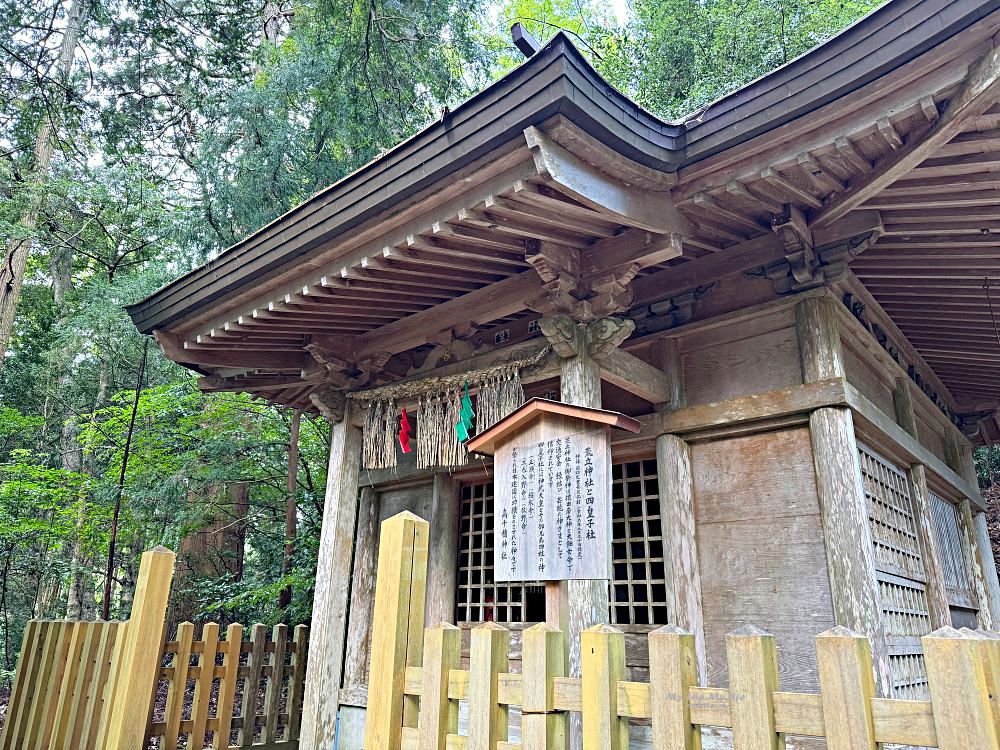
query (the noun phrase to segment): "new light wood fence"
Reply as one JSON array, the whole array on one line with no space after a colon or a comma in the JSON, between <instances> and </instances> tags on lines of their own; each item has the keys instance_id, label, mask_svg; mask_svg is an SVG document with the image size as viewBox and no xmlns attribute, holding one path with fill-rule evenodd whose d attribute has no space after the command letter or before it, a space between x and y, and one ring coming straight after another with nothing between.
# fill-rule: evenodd
<instances>
[{"instance_id":1,"label":"new light wood fence","mask_svg":"<svg viewBox=\"0 0 1000 750\"><path fill-rule=\"evenodd\" d=\"M249 641L243 641L243 626L235 623L227 628L224 641L219 639L219 626L215 623L205 624L199 641L194 641L194 624L183 623L178 626L176 640L167 642L164 649L170 663L159 671L160 683L166 683L166 705L162 716L150 725L149 737L160 738L160 750L175 750L180 746L187 750L220 749L265 745L271 748L295 748L299 736L308 636L306 626L295 627L293 640L289 641L287 625L276 625L270 633L265 625L253 626ZM212 736L206 743L206 732Z\"/></svg>"},{"instance_id":2,"label":"new light wood fence","mask_svg":"<svg viewBox=\"0 0 1000 750\"><path fill-rule=\"evenodd\" d=\"M469 670L461 669L460 630L447 623L423 630L428 528L426 522L406 512L382 524L364 749L489 750L563 750L567 745L568 713L581 713L584 750L622 750L628 747L629 719L650 720L653 750L697 750L702 726L731 728L735 750L778 750L785 734L825 738L830 750L874 750L879 742L952 750L997 750L1000 707L995 697L1000 686L1000 636L991 633L944 628L923 638L931 701L903 701L876 697L869 640L840 627L816 636L820 689L818 694L781 692L774 637L750 626L726 636L729 688L699 687L694 636L670 625L648 635L650 683L626 682L624 635L609 625L600 625L583 632L582 678L566 677L567 645L562 632L543 623L523 631L522 674L508 674L509 631L494 623L485 623L472 630ZM522 744L508 742L508 706L521 706ZM458 735L458 701L468 701L468 736Z\"/></svg>"},{"instance_id":3,"label":"new light wood fence","mask_svg":"<svg viewBox=\"0 0 1000 750\"><path fill-rule=\"evenodd\" d=\"M176 641L163 642L166 612L175 555L160 547L143 555L130 619L126 622L30 621L27 626L0 742L0 750L144 750L151 738L158 738L160 750L259 747L274 750L295 750L298 743L307 650L307 628L298 626L290 642L286 625L277 625L270 634L264 625L254 625L249 641L243 641L243 625L229 625L224 640L219 640L219 624L206 623L197 642L191 622L179 625ZM153 721L154 698L161 683L166 683L166 704L159 721Z\"/></svg>"}]
</instances>

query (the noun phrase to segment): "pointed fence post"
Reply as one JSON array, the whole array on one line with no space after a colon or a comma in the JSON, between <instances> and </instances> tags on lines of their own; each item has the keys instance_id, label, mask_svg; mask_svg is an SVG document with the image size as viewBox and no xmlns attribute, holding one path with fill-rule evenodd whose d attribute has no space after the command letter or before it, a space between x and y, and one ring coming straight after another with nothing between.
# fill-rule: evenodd
<instances>
[{"instance_id":1,"label":"pointed fence post","mask_svg":"<svg viewBox=\"0 0 1000 750\"><path fill-rule=\"evenodd\" d=\"M494 750L499 742L508 740L508 707L499 703L498 675L507 671L511 635L507 629L493 622L486 622L475 627L471 632L470 671L468 694L469 713L467 750Z\"/></svg>"},{"instance_id":2,"label":"pointed fence post","mask_svg":"<svg viewBox=\"0 0 1000 750\"><path fill-rule=\"evenodd\" d=\"M425 630L424 651L419 717L419 750L446 750L447 734L458 734L458 702L449 700L448 689L451 670L461 668L461 631L456 626L443 622Z\"/></svg>"},{"instance_id":3,"label":"pointed fence post","mask_svg":"<svg viewBox=\"0 0 1000 750\"><path fill-rule=\"evenodd\" d=\"M983 650L979 639L972 632L964 633L946 626L922 638L935 727L940 750L994 750L998 746L997 729L994 723L987 677L987 667L983 659Z\"/></svg>"},{"instance_id":4,"label":"pointed fence post","mask_svg":"<svg viewBox=\"0 0 1000 750\"><path fill-rule=\"evenodd\" d=\"M404 693L405 670L414 654L419 653L418 646L410 641L422 640L427 563L429 524L411 513L403 512L382 523L372 636L372 650L364 744L365 750L382 750L401 746L404 714L412 711L416 719L413 702L408 702L404 713Z\"/></svg>"},{"instance_id":5,"label":"pointed fence post","mask_svg":"<svg viewBox=\"0 0 1000 750\"><path fill-rule=\"evenodd\" d=\"M582 660L582 702L585 709L583 715L583 750L628 750L628 720L618 716L617 683L625 679L625 654L624 633L608 625L600 624L583 631L581 640Z\"/></svg>"},{"instance_id":6,"label":"pointed fence post","mask_svg":"<svg viewBox=\"0 0 1000 750\"><path fill-rule=\"evenodd\" d=\"M224 673L220 681L216 714L218 720L217 727L214 733L212 746L214 750L226 750L230 747L231 729L236 688L239 680L238 674L242 643L243 625L234 623L229 625L226 632L225 654L223 663Z\"/></svg>"},{"instance_id":7,"label":"pointed fence post","mask_svg":"<svg viewBox=\"0 0 1000 750\"><path fill-rule=\"evenodd\" d=\"M653 746L659 750L701 750L701 732L699 727L692 724L690 706L690 688L698 685L698 666L696 636L674 625L666 625L650 633L648 637Z\"/></svg>"},{"instance_id":8,"label":"pointed fence post","mask_svg":"<svg viewBox=\"0 0 1000 750\"><path fill-rule=\"evenodd\" d=\"M821 697L828 750L876 750L871 699L876 695L870 642L867 638L840 625L816 636L816 645Z\"/></svg>"},{"instance_id":9,"label":"pointed fence post","mask_svg":"<svg viewBox=\"0 0 1000 750\"><path fill-rule=\"evenodd\" d=\"M726 648L728 667L734 750L778 750L785 746L776 729L773 701L773 692L780 689L777 664L776 648L773 636L758 628L748 625L740 628L726 636Z\"/></svg>"},{"instance_id":10,"label":"pointed fence post","mask_svg":"<svg viewBox=\"0 0 1000 750\"><path fill-rule=\"evenodd\" d=\"M524 630L522 636L522 744L525 750L564 750L567 746L568 714L555 711L554 690L555 677L566 677L567 651L563 632L549 624L541 623Z\"/></svg>"},{"instance_id":11,"label":"pointed fence post","mask_svg":"<svg viewBox=\"0 0 1000 750\"><path fill-rule=\"evenodd\" d=\"M144 747L147 722L153 698L153 687L157 682L162 656L161 649L162 635L175 558L174 552L160 546L142 555L131 615L120 638L121 645L116 651L118 667L111 700L105 704L111 708L103 747L107 750L140 750Z\"/></svg>"}]
</instances>

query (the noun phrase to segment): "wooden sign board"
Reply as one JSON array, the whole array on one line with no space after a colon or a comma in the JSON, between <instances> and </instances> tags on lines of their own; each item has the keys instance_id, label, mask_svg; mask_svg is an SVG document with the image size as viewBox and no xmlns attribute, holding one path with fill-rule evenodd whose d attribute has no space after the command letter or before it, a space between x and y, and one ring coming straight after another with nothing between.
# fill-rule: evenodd
<instances>
[{"instance_id":1,"label":"wooden sign board","mask_svg":"<svg viewBox=\"0 0 1000 750\"><path fill-rule=\"evenodd\" d=\"M469 443L469 449L494 455L494 577L497 582L609 579L611 570L611 471L610 428L627 420L626 429L632 429L634 420L614 413L573 407L536 399Z\"/></svg>"}]
</instances>

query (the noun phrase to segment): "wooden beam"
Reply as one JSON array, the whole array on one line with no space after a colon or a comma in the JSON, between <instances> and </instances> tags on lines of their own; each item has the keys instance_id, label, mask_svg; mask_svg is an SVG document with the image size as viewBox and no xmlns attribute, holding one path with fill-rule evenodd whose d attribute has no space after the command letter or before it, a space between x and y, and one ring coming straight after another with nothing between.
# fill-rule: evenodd
<instances>
[{"instance_id":1,"label":"wooden beam","mask_svg":"<svg viewBox=\"0 0 1000 750\"><path fill-rule=\"evenodd\" d=\"M600 360L601 378L655 405L669 402L672 394L671 387L666 375L663 371L620 349L614 349L605 357Z\"/></svg>"},{"instance_id":2,"label":"wooden beam","mask_svg":"<svg viewBox=\"0 0 1000 750\"><path fill-rule=\"evenodd\" d=\"M956 136L968 120L981 114L993 104L1000 87L1000 46L991 50L971 68L961 89L951 100L945 112L931 124L923 138L913 134L907 144L893 151L881 161L870 175L851 184L847 190L817 212L812 221L813 226L823 226L845 215L915 168L934 153L936 149Z\"/></svg>"},{"instance_id":3,"label":"wooden beam","mask_svg":"<svg viewBox=\"0 0 1000 750\"><path fill-rule=\"evenodd\" d=\"M541 289L541 283L535 271L529 270L504 280L406 317L358 337L355 343L355 353L360 358L379 352L400 352L431 341L434 336L457 325L464 326L474 322L486 322L507 316L525 309L527 300L538 294Z\"/></svg>"},{"instance_id":4,"label":"wooden beam","mask_svg":"<svg viewBox=\"0 0 1000 750\"><path fill-rule=\"evenodd\" d=\"M693 234L693 227L672 203L669 193L638 189L615 178L584 161L558 144L539 129L533 126L524 130L524 137L533 156L539 175L551 186L603 214L613 217L621 223L661 233Z\"/></svg>"},{"instance_id":5,"label":"wooden beam","mask_svg":"<svg viewBox=\"0 0 1000 750\"><path fill-rule=\"evenodd\" d=\"M306 352L296 353L290 352L282 353L230 350L224 351L215 351L200 349L185 349L177 336L161 331L154 331L154 337L167 357L173 361L184 364L195 364L208 366L256 369L303 369L314 362Z\"/></svg>"},{"instance_id":6,"label":"wooden beam","mask_svg":"<svg viewBox=\"0 0 1000 750\"><path fill-rule=\"evenodd\" d=\"M633 264L643 268L658 264L680 256L683 251L681 234L659 234L634 228L612 238L603 239L581 250L581 273L586 277L600 275Z\"/></svg>"}]
</instances>

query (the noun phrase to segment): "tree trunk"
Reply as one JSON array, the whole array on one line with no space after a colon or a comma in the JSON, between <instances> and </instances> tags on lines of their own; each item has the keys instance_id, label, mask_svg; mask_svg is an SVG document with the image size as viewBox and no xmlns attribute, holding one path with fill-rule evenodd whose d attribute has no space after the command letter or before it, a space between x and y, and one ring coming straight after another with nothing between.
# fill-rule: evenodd
<instances>
[{"instance_id":1,"label":"tree trunk","mask_svg":"<svg viewBox=\"0 0 1000 750\"><path fill-rule=\"evenodd\" d=\"M297 529L297 505L296 501L297 491L298 447L301 416L301 411L297 410L293 413L290 429L288 453L287 495L285 517L285 541L282 570L284 576L288 576L292 572L294 548ZM286 586L279 594L279 609L285 611L291 605L292 591L291 586Z\"/></svg>"},{"instance_id":2,"label":"tree trunk","mask_svg":"<svg viewBox=\"0 0 1000 750\"><path fill-rule=\"evenodd\" d=\"M8 242L0 274L0 369L3 364L13 331L14 322L32 239L26 237ZM42 186L48 176L54 148L55 127L50 117L45 117L40 124L37 132L34 153L34 165L28 188L30 192L28 201L21 218L21 223L26 230L34 230L38 223L44 197ZM88 0L72 0L67 16L58 59L58 74L63 83L68 83L72 71L74 57L87 7Z\"/></svg>"}]
</instances>

